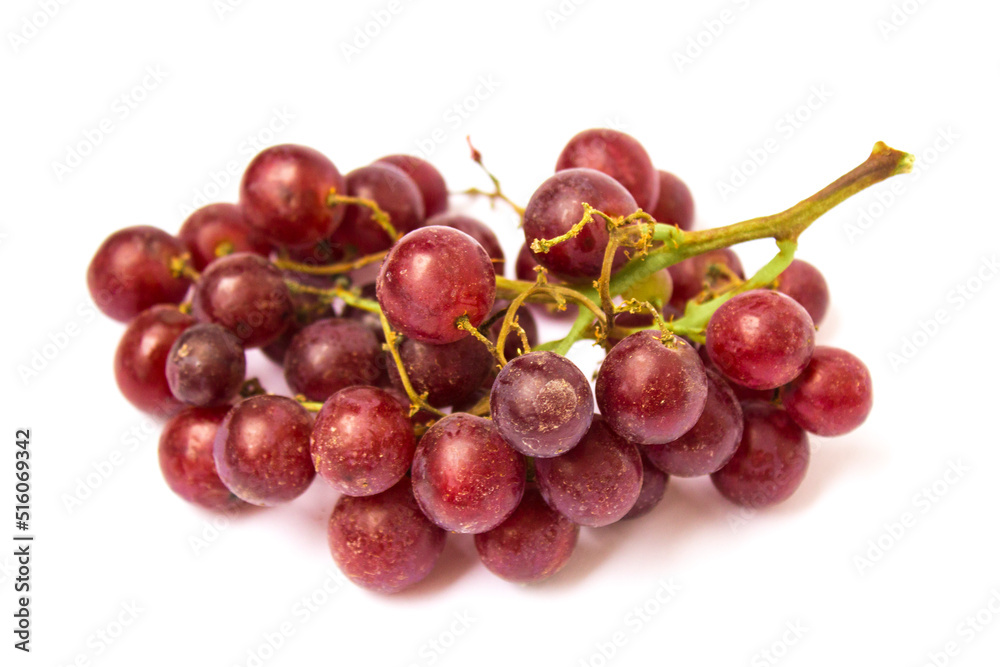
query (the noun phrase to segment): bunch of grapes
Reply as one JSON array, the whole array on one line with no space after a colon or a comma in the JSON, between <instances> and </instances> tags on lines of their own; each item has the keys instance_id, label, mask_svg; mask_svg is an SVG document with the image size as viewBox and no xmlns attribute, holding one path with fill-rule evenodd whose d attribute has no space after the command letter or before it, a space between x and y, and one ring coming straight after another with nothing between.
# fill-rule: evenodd
<instances>
[{"instance_id":1,"label":"bunch of grapes","mask_svg":"<svg viewBox=\"0 0 1000 667\"><path fill-rule=\"evenodd\" d=\"M88 268L88 288L103 313L128 324L114 357L115 377L123 395L139 409L167 419L158 448L162 472L171 489L190 502L217 512L292 502L317 476L341 494L328 521L328 540L334 560L354 583L379 592L399 592L426 577L440 556L448 533L469 533L486 568L512 582L535 582L555 574L572 555L581 526L599 527L645 515L662 499L669 476L708 476L723 497L739 505L758 508L784 501L799 487L809 463L808 434L844 435L863 423L872 405L871 378L864 364L845 350L815 345L815 331L829 305L828 285L816 267L791 257L799 232L845 194L907 169L907 156L880 144L866 164L786 213L713 230L691 231L695 211L689 190L675 175L656 170L641 143L621 132L591 129L573 137L524 209L497 191L466 191L510 203L522 216L525 242L515 265L517 280L504 278L504 257L495 233L478 220L448 211L448 190L439 171L422 159L394 154L343 175L322 153L295 144L269 147L252 160L242 178L238 204L216 203L192 213L175 236L145 225L119 230L103 242ZM259 348L282 368L293 397L270 394L246 374L246 349ZM767 235L779 241L779 256L749 280L730 244ZM583 337L607 350L594 384L564 353ZM566 337L539 344L535 317L576 313ZM355 282L365 266L379 264L375 283Z\"/></svg>"}]
</instances>

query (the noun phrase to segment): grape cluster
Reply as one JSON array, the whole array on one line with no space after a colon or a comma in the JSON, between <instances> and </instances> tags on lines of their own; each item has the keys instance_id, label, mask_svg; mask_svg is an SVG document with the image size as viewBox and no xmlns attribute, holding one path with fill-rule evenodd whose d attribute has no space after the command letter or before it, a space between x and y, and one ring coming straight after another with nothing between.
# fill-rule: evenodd
<instances>
[{"instance_id":1,"label":"grape cluster","mask_svg":"<svg viewBox=\"0 0 1000 667\"><path fill-rule=\"evenodd\" d=\"M440 556L448 533L471 533L483 564L498 576L514 582L535 582L555 574L572 555L581 526L598 527L648 514L662 498L670 476L708 476L724 497L742 506L762 507L784 500L800 485L809 463L808 434L844 435L864 422L872 404L871 378L864 364L846 351L815 345L815 332L829 305L828 287L816 267L796 259L765 285L748 284L742 263L729 247L715 247L654 272L624 294L632 307L602 301L587 329L608 350L594 383L553 344L538 345L535 315L591 313L583 292L620 271L642 247L610 246L613 236L658 229L683 248L695 214L690 191L676 176L656 169L641 143L619 131L590 129L573 137L522 212L525 241L515 265L517 281L504 279L504 255L496 236L482 221L449 211L446 182L433 166L418 157L391 155L343 175L328 158L313 149L289 144L268 148L253 159L243 175L238 204L214 203L191 214L175 236L145 225L119 230L102 243L88 269L89 291L104 314L128 324L115 355L115 377L124 396L141 410L167 419L158 449L162 471L171 490L192 503L220 512L293 501L318 477L341 494L327 524L330 551L346 575L361 586L388 594L424 579ZM293 397L270 394L246 376L246 349L258 348L282 367ZM357 268L380 262L375 283L353 284ZM584 225L587 204L601 216ZM695 315L715 303L700 327ZM567 309L564 295L579 296Z\"/></svg>"}]
</instances>

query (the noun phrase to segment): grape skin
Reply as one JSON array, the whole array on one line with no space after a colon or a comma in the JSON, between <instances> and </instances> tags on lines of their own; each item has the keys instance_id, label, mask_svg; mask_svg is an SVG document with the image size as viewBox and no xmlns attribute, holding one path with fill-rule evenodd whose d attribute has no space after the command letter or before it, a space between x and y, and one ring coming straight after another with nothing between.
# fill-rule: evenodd
<instances>
[{"instance_id":1,"label":"grape skin","mask_svg":"<svg viewBox=\"0 0 1000 667\"><path fill-rule=\"evenodd\" d=\"M827 312L830 298L828 286L821 272L813 265L799 259L794 259L791 263L777 278L777 290L789 296L802 305L809 314L814 324L819 325Z\"/></svg>"},{"instance_id":2,"label":"grape skin","mask_svg":"<svg viewBox=\"0 0 1000 667\"><path fill-rule=\"evenodd\" d=\"M421 438L415 454L411 473L415 497L422 510L434 523L449 531L475 534L495 528L516 509L524 492L526 481L525 459L504 441L491 421L464 413L457 413L445 417L433 425Z\"/></svg>"},{"instance_id":3,"label":"grape skin","mask_svg":"<svg viewBox=\"0 0 1000 667\"><path fill-rule=\"evenodd\" d=\"M744 427L739 448L726 465L711 475L713 483L723 496L738 505L754 508L766 507L787 499L799 487L808 467L810 453L807 435L784 410L768 403L760 402L743 403Z\"/></svg>"},{"instance_id":4,"label":"grape skin","mask_svg":"<svg viewBox=\"0 0 1000 667\"><path fill-rule=\"evenodd\" d=\"M183 332L174 343L170 351L166 367L167 381L174 396L183 403L204 407L228 404L238 393L245 378L246 362L244 350L238 338L223 327L213 324L196 324Z\"/></svg>"},{"instance_id":5,"label":"grape skin","mask_svg":"<svg viewBox=\"0 0 1000 667\"><path fill-rule=\"evenodd\" d=\"M284 357L284 376L293 393L305 395L309 400L322 402L341 389L354 385L376 385L385 380L386 361L379 340L367 326L355 320L340 318L320 319L301 330L292 340Z\"/></svg>"},{"instance_id":6,"label":"grape skin","mask_svg":"<svg viewBox=\"0 0 1000 667\"><path fill-rule=\"evenodd\" d=\"M192 213L182 225L178 233L178 238L187 248L191 255L191 262L196 270L202 271L220 256L240 252L248 252L267 257L271 250L271 245L252 232L244 219L241 209L236 205L228 203L214 203L203 207Z\"/></svg>"},{"instance_id":7,"label":"grape skin","mask_svg":"<svg viewBox=\"0 0 1000 667\"><path fill-rule=\"evenodd\" d=\"M851 432L864 422L871 410L873 401L871 376L865 364L858 358L846 351L831 347L817 346L811 360L804 372L780 390L780 398L787 412L796 423L809 432L824 436L838 436Z\"/></svg>"},{"instance_id":8,"label":"grape skin","mask_svg":"<svg viewBox=\"0 0 1000 667\"><path fill-rule=\"evenodd\" d=\"M690 191L685 183L675 175L660 169L657 173L659 182L659 194L656 205L650 212L654 219L663 224L674 225L683 230L691 230L694 222L694 201Z\"/></svg>"},{"instance_id":9,"label":"grape skin","mask_svg":"<svg viewBox=\"0 0 1000 667\"><path fill-rule=\"evenodd\" d=\"M311 416L302 406L291 398L273 395L260 395L243 400L228 413L218 430L213 446L213 453L220 479L238 498L255 505L270 506L290 501L302 494L316 476L310 453Z\"/></svg>"},{"instance_id":10,"label":"grape skin","mask_svg":"<svg viewBox=\"0 0 1000 667\"><path fill-rule=\"evenodd\" d=\"M90 294L98 308L106 315L120 322L128 322L150 307L159 304L177 304L182 301L191 283L187 277L174 275L171 264L181 259L187 250L182 243L162 230L148 226L135 226L116 231L102 242L88 266L87 281Z\"/></svg>"},{"instance_id":11,"label":"grape skin","mask_svg":"<svg viewBox=\"0 0 1000 667\"><path fill-rule=\"evenodd\" d=\"M557 161L556 172L574 168L587 168L599 171L621 183L643 210L650 211L655 207L659 196L659 177L645 148L634 137L619 131L601 128L582 131L573 137L564 148Z\"/></svg>"},{"instance_id":12,"label":"grape skin","mask_svg":"<svg viewBox=\"0 0 1000 667\"><path fill-rule=\"evenodd\" d=\"M815 329L807 311L793 299L781 293L765 290L753 290L736 295L726 302L712 315L706 330L706 350L713 363L727 378L752 389L774 389L792 380L805 369L812 355L815 343Z\"/></svg>"},{"instance_id":13,"label":"grape skin","mask_svg":"<svg viewBox=\"0 0 1000 667\"><path fill-rule=\"evenodd\" d=\"M451 406L464 400L476 391L487 377L494 364L493 358L482 342L470 336L451 343L437 345L406 339L397 347L409 380L418 394L427 393L427 401L436 408ZM390 358L388 366L388 376L393 386L403 392L404 386L396 364Z\"/></svg>"},{"instance_id":14,"label":"grape skin","mask_svg":"<svg viewBox=\"0 0 1000 667\"><path fill-rule=\"evenodd\" d=\"M468 336L468 332L456 327L456 321L465 314L473 326L480 325L492 310L496 292L495 275L490 259L483 247L465 233L448 227L430 226L410 232L392 248L383 263L377 281L377 296L384 315L394 329L406 336L426 343L441 344L453 342Z\"/></svg>"},{"instance_id":15,"label":"grape skin","mask_svg":"<svg viewBox=\"0 0 1000 667\"><path fill-rule=\"evenodd\" d=\"M276 244L290 246L308 246L330 236L343 219L345 206L327 206L327 198L331 190L340 193L345 192L345 181L333 163L318 151L304 146L286 144L266 148L253 158L243 175L240 186L240 207L250 228Z\"/></svg>"},{"instance_id":16,"label":"grape skin","mask_svg":"<svg viewBox=\"0 0 1000 667\"><path fill-rule=\"evenodd\" d=\"M740 443L743 426L743 416L739 401L725 379L715 370L707 368L708 394L704 411L692 428L671 443L648 445L643 451L653 464L665 473L681 477L690 477L710 474L718 470L732 457Z\"/></svg>"},{"instance_id":17,"label":"grape skin","mask_svg":"<svg viewBox=\"0 0 1000 667\"><path fill-rule=\"evenodd\" d=\"M395 485L408 472L417 443L406 411L392 394L378 388L367 386L355 386L340 390L329 398L316 416L310 440L311 454L317 473L336 490L351 496L367 496L380 493Z\"/></svg>"},{"instance_id":18,"label":"grape skin","mask_svg":"<svg viewBox=\"0 0 1000 667\"><path fill-rule=\"evenodd\" d=\"M214 438L219 427L229 410L229 406L209 408L188 407L179 412L165 424L159 440L158 453L160 467L165 480L172 491L187 501L213 511L230 512L248 506L223 484L217 473L213 453Z\"/></svg>"},{"instance_id":19,"label":"grape skin","mask_svg":"<svg viewBox=\"0 0 1000 667\"><path fill-rule=\"evenodd\" d=\"M448 206L448 192L446 183L440 172L430 163L416 156L395 154L379 158L375 163L388 163L400 169L416 183L422 195L426 216L430 217L445 212Z\"/></svg>"},{"instance_id":20,"label":"grape skin","mask_svg":"<svg viewBox=\"0 0 1000 667\"><path fill-rule=\"evenodd\" d=\"M640 453L634 444L626 441L612 431L600 415L594 415L591 426L578 445L564 454L553 458L540 458L535 460L536 479L542 496L551 507L576 523L592 527L604 526L622 519L635 504L641 492L643 468Z\"/></svg>"},{"instance_id":21,"label":"grape skin","mask_svg":"<svg viewBox=\"0 0 1000 667\"><path fill-rule=\"evenodd\" d=\"M644 516L652 511L663 499L669 480L669 476L651 463L647 455L649 447L643 447L642 452L643 475L640 493L634 505L621 520L629 520Z\"/></svg>"},{"instance_id":22,"label":"grape skin","mask_svg":"<svg viewBox=\"0 0 1000 667\"><path fill-rule=\"evenodd\" d=\"M430 573L444 549L447 534L423 515L413 497L409 479L403 478L398 484L380 494L362 497L342 496L335 505L328 523L328 542L333 558L343 573L357 585L376 592L389 594L399 592L421 581Z\"/></svg>"},{"instance_id":23,"label":"grape skin","mask_svg":"<svg viewBox=\"0 0 1000 667\"><path fill-rule=\"evenodd\" d=\"M575 549L580 527L548 506L536 487L529 487L514 513L494 529L474 536L474 542L482 563L492 572L505 580L517 583L534 583L551 577L564 567Z\"/></svg>"},{"instance_id":24,"label":"grape skin","mask_svg":"<svg viewBox=\"0 0 1000 667\"><path fill-rule=\"evenodd\" d=\"M674 440L694 426L704 409L708 391L705 369L694 349L680 337L673 337L671 342L663 343L660 331L644 330L626 337L609 352L599 371L596 384L597 403L609 426L628 441L642 445L666 443Z\"/></svg>"},{"instance_id":25,"label":"grape skin","mask_svg":"<svg viewBox=\"0 0 1000 667\"><path fill-rule=\"evenodd\" d=\"M236 253L219 259L207 268L196 287L191 311L199 321L220 324L236 334L247 348L266 346L278 339L291 323L293 312L292 299L281 272L264 258L248 253Z\"/></svg>"},{"instance_id":26,"label":"grape skin","mask_svg":"<svg viewBox=\"0 0 1000 667\"><path fill-rule=\"evenodd\" d=\"M172 395L166 375L166 364L173 344L184 331L195 323L194 318L179 311L175 306L157 305L143 312L130 323L123 335L116 350L114 361L115 379L122 394L136 407L145 412L162 417L170 416L180 410L184 405Z\"/></svg>"},{"instance_id":27,"label":"grape skin","mask_svg":"<svg viewBox=\"0 0 1000 667\"><path fill-rule=\"evenodd\" d=\"M503 277L505 265L505 256L501 245L495 233L484 223L471 217L459 214L442 214L429 218L426 224L450 227L466 233L476 240L486 251L493 263L495 274Z\"/></svg>"},{"instance_id":28,"label":"grape skin","mask_svg":"<svg viewBox=\"0 0 1000 667\"><path fill-rule=\"evenodd\" d=\"M547 351L536 351L521 356L511 361L500 371L492 386L490 401L492 420L506 442L525 455L539 457L552 457L565 453L574 447L589 429L593 418L594 402L588 379L572 362L560 355Z\"/></svg>"}]
</instances>

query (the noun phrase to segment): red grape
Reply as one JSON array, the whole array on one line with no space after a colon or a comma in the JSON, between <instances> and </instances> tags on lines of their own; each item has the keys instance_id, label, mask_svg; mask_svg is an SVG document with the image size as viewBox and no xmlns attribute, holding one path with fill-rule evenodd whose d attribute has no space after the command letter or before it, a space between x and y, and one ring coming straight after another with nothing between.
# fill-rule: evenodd
<instances>
[{"instance_id":1,"label":"red grape","mask_svg":"<svg viewBox=\"0 0 1000 667\"><path fill-rule=\"evenodd\" d=\"M446 539L446 532L432 523L422 514L413 497L409 480L405 478L393 487L377 495L362 497L341 496L334 508L328 523L328 541L333 558L343 573L357 585L382 593L396 593L419 582L429 574L443 551Z\"/></svg>"},{"instance_id":2,"label":"red grape","mask_svg":"<svg viewBox=\"0 0 1000 667\"><path fill-rule=\"evenodd\" d=\"M551 239L566 233L584 217L583 203L587 203L610 216L626 216L635 212L638 207L629 192L613 178L592 169L570 169L559 172L545 181L533 194L526 208L524 220L524 233L527 245L538 239ZM582 228L576 237L555 245L546 253L532 253L535 260L551 271L570 279L597 278L600 273L609 236L604 219L598 218ZM612 269L619 269L626 261L625 249L618 249Z\"/></svg>"},{"instance_id":3,"label":"red grape","mask_svg":"<svg viewBox=\"0 0 1000 667\"><path fill-rule=\"evenodd\" d=\"M406 338L399 346L398 350L409 380L418 394L428 393L427 400L434 407L446 407L462 401L471 395L481 386L494 364L493 357L482 342L470 336L454 342L441 345L429 344ZM403 390L403 384L396 364L390 359L388 366L389 379L396 388Z\"/></svg>"},{"instance_id":4,"label":"red grape","mask_svg":"<svg viewBox=\"0 0 1000 667\"><path fill-rule=\"evenodd\" d=\"M215 203L203 207L194 212L185 220L178 233L179 240L185 244L191 255L191 261L195 269L201 271L219 257L238 252L250 252L267 257L271 250L271 246L252 232L244 219L242 211L237 205L226 203Z\"/></svg>"},{"instance_id":5,"label":"red grape","mask_svg":"<svg viewBox=\"0 0 1000 667\"><path fill-rule=\"evenodd\" d=\"M669 480L669 476L652 464L645 454L649 452L649 447L643 447L642 452L643 475L640 493L635 503L622 520L636 519L649 513L663 500Z\"/></svg>"},{"instance_id":6,"label":"red grape","mask_svg":"<svg viewBox=\"0 0 1000 667\"><path fill-rule=\"evenodd\" d=\"M232 493L222 482L218 475L213 454L213 442L219 426L229 410L229 406L211 408L188 407L178 413L165 424L159 440L158 454L161 471L169 487L178 495L185 500L211 510L228 512L245 506L244 502Z\"/></svg>"},{"instance_id":7,"label":"red grape","mask_svg":"<svg viewBox=\"0 0 1000 667\"><path fill-rule=\"evenodd\" d=\"M535 459L536 477L542 496L549 505L575 523L593 527L603 526L622 519L636 503L641 492L643 469L641 457L637 447L614 433L600 415L595 415L590 428L576 447L557 457Z\"/></svg>"},{"instance_id":8,"label":"red grape","mask_svg":"<svg viewBox=\"0 0 1000 667\"><path fill-rule=\"evenodd\" d=\"M443 418L432 426L418 442L411 472L415 497L424 513L436 524L450 531L464 533L481 533L496 527L513 512L521 500L526 482L525 458L504 441L491 421L464 413L456 413Z\"/></svg>"},{"instance_id":9,"label":"red grape","mask_svg":"<svg viewBox=\"0 0 1000 667\"><path fill-rule=\"evenodd\" d=\"M379 341L370 329L358 321L344 318L330 318L320 320L305 327L293 338L284 358L284 375L289 386L294 393L303 395L311 401L324 401L339 390L352 385L375 385L385 378L385 358Z\"/></svg>"},{"instance_id":10,"label":"red grape","mask_svg":"<svg viewBox=\"0 0 1000 667\"><path fill-rule=\"evenodd\" d=\"M705 407L708 392L706 374L698 354L689 344L677 336L664 342L659 331L647 330L629 335L609 352L599 371L596 384L597 403L609 426L628 441L640 444L658 444L674 440L694 426Z\"/></svg>"},{"instance_id":11,"label":"red grape","mask_svg":"<svg viewBox=\"0 0 1000 667\"><path fill-rule=\"evenodd\" d=\"M220 324L236 334L247 348L264 346L276 341L290 324L293 313L292 299L281 272L264 258L249 253L239 253L221 258L207 268L196 287L192 307L195 317L200 321Z\"/></svg>"},{"instance_id":12,"label":"red grape","mask_svg":"<svg viewBox=\"0 0 1000 667\"><path fill-rule=\"evenodd\" d=\"M174 397L170 389L166 375L166 365L171 348L182 332L196 322L192 317L181 312L174 306L158 305L140 313L127 327L116 350L114 362L115 377L120 391L136 408L158 416L168 416L180 410L184 405Z\"/></svg>"},{"instance_id":13,"label":"red grape","mask_svg":"<svg viewBox=\"0 0 1000 667\"><path fill-rule=\"evenodd\" d=\"M265 506L275 505L292 500L302 494L313 480L315 473L310 453L311 416L299 403L287 397L272 395L259 395L241 401L226 416L217 433L213 447L214 458L219 475L225 485L236 495L248 503Z\"/></svg>"},{"instance_id":14,"label":"red grape","mask_svg":"<svg viewBox=\"0 0 1000 667\"><path fill-rule=\"evenodd\" d=\"M524 332L530 347L535 346L538 342L538 330L536 321L530 309L520 307L516 316L518 324ZM519 333L512 326L504 342L504 358L510 360L520 355L518 349L523 351L524 345ZM491 339L496 343L503 324L502 316L491 326L489 334ZM504 302L502 308L508 307L510 303Z\"/></svg>"},{"instance_id":15,"label":"red grape","mask_svg":"<svg viewBox=\"0 0 1000 667\"><path fill-rule=\"evenodd\" d=\"M344 195L346 186L343 177L332 162L316 150L303 146L287 144L269 147L254 157L244 173L240 187L240 206L250 228L276 244L292 246L307 246L331 235L344 217L345 206L327 206L327 198L331 190Z\"/></svg>"},{"instance_id":16,"label":"red grape","mask_svg":"<svg viewBox=\"0 0 1000 667\"><path fill-rule=\"evenodd\" d=\"M713 363L727 378L753 389L773 389L791 381L805 369L812 355L815 342L815 329L807 311L791 298L781 293L765 290L753 290L736 295L726 302L712 315L706 330L706 350Z\"/></svg>"},{"instance_id":17,"label":"red grape","mask_svg":"<svg viewBox=\"0 0 1000 667\"><path fill-rule=\"evenodd\" d=\"M830 298L827 284L821 272L814 266L802 260L794 259L788 267L777 278L777 290L789 296L805 308L815 325L819 324L827 312Z\"/></svg>"},{"instance_id":18,"label":"red grape","mask_svg":"<svg viewBox=\"0 0 1000 667\"><path fill-rule=\"evenodd\" d=\"M530 487L526 491L516 510L503 523L491 530L474 536L475 546L484 565L492 572L503 579L518 583L531 583L549 578L564 566L572 554L578 540L579 526L548 506L536 488Z\"/></svg>"},{"instance_id":19,"label":"red grape","mask_svg":"<svg viewBox=\"0 0 1000 667\"><path fill-rule=\"evenodd\" d=\"M799 486L807 470L810 455L807 435L784 410L768 403L749 402L743 404L744 426L739 448L726 465L712 475L712 481L721 494L738 505L758 508L772 505L788 498Z\"/></svg>"},{"instance_id":20,"label":"red grape","mask_svg":"<svg viewBox=\"0 0 1000 667\"><path fill-rule=\"evenodd\" d=\"M245 378L246 364L245 354L239 339L225 328L214 324L196 324L183 332L172 345L166 366L166 375L171 391L176 398L187 404L204 407L228 404L237 395Z\"/></svg>"},{"instance_id":21,"label":"red grape","mask_svg":"<svg viewBox=\"0 0 1000 667\"><path fill-rule=\"evenodd\" d=\"M496 275L503 276L505 265L505 255L496 234L485 224L471 217L459 214L444 214L428 219L427 224L443 226L457 229L471 236L484 248L491 259Z\"/></svg>"},{"instance_id":22,"label":"red grape","mask_svg":"<svg viewBox=\"0 0 1000 667\"><path fill-rule=\"evenodd\" d=\"M872 407L872 381L869 371L862 361L848 352L834 347L817 346L804 372L780 390L780 397L787 412L796 423L809 432L824 436L834 436L846 434L861 425L867 417Z\"/></svg>"},{"instance_id":23,"label":"red grape","mask_svg":"<svg viewBox=\"0 0 1000 667\"><path fill-rule=\"evenodd\" d=\"M108 237L100 246L88 266L87 277L89 292L100 310L115 320L127 322L152 306L159 304L176 304L182 301L191 283L187 277L173 275L171 264L183 256L187 250L181 242L160 229L148 226L138 226L119 230Z\"/></svg>"},{"instance_id":24,"label":"red grape","mask_svg":"<svg viewBox=\"0 0 1000 667\"><path fill-rule=\"evenodd\" d=\"M656 205L649 212L660 223L674 225L683 230L691 230L694 222L694 201L690 191L684 182L676 176L668 172L661 170L657 172L659 184L659 193Z\"/></svg>"},{"instance_id":25,"label":"red grape","mask_svg":"<svg viewBox=\"0 0 1000 667\"><path fill-rule=\"evenodd\" d=\"M342 493L353 496L367 496L380 493L396 484L408 471L413 458L416 442L407 412L393 395L383 390L368 386L354 386L340 390L328 399L316 417L311 436L311 454L317 473L334 488Z\"/></svg>"},{"instance_id":26,"label":"red grape","mask_svg":"<svg viewBox=\"0 0 1000 667\"><path fill-rule=\"evenodd\" d=\"M559 157L556 166L557 172L573 168L587 168L596 170L608 175L624 186L643 210L651 211L657 202L659 194L659 177L646 150L636 139L627 134L611 129L590 129L577 134L567 143Z\"/></svg>"},{"instance_id":27,"label":"red grape","mask_svg":"<svg viewBox=\"0 0 1000 667\"><path fill-rule=\"evenodd\" d=\"M430 217L444 212L448 206L448 191L444 178L432 164L418 157L407 155L390 155L379 159L375 163L388 163L400 169L415 182L420 190L424 204L426 217Z\"/></svg>"},{"instance_id":28,"label":"red grape","mask_svg":"<svg viewBox=\"0 0 1000 667\"><path fill-rule=\"evenodd\" d=\"M372 200L388 215L393 226L398 233L404 234L423 225L425 220L424 204L416 184L401 170L388 164L378 163L356 169L346 175L346 195ZM368 255L388 249L395 242L374 218L370 209L360 205L347 205L344 219L330 239L334 247L353 247L358 255Z\"/></svg>"},{"instance_id":29,"label":"red grape","mask_svg":"<svg viewBox=\"0 0 1000 667\"><path fill-rule=\"evenodd\" d=\"M571 361L556 353L547 351L535 351L513 359L499 373L492 386L490 405L492 418L498 430L507 443L525 455L540 457L558 456L573 448L589 429L593 417L594 401L588 379Z\"/></svg>"},{"instance_id":30,"label":"red grape","mask_svg":"<svg viewBox=\"0 0 1000 667\"><path fill-rule=\"evenodd\" d=\"M456 341L470 334L455 325L459 317L466 314L473 326L479 326L492 310L496 289L494 272L487 252L469 235L449 227L429 226L411 232L398 241L384 260L377 281L377 296L385 316L394 328L409 337L423 342L439 344Z\"/></svg>"},{"instance_id":31,"label":"red grape","mask_svg":"<svg viewBox=\"0 0 1000 667\"><path fill-rule=\"evenodd\" d=\"M671 443L648 445L643 451L653 464L665 473L682 477L690 477L710 474L721 468L732 456L739 445L743 427L743 417L739 402L724 378L715 370L707 369L708 395L704 411L692 428Z\"/></svg>"}]
</instances>

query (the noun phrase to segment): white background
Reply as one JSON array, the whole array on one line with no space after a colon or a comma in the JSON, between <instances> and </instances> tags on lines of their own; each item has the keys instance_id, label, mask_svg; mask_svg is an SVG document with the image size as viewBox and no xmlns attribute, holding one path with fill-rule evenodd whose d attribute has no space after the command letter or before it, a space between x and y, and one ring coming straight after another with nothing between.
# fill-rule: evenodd
<instances>
[{"instance_id":1,"label":"white background","mask_svg":"<svg viewBox=\"0 0 1000 667\"><path fill-rule=\"evenodd\" d=\"M3 664L254 665L321 664L769 665L925 664L993 665L1000 654L1000 543L998 532L997 350L996 205L998 4L990 2L897 2L910 13L894 13L893 0L654 2L595 0L575 4L552 2L402 2L380 33L348 59L343 49L389 1L338 2L67 2L46 19L34 0L11 0L3 8L0 258L4 314L0 536L10 538L15 428L31 427L34 469L33 649L29 657L12 649L12 548L1 548ZM489 185L468 158L463 136L470 133L511 196L525 203L571 135L590 126L617 126L641 139L659 167L680 173L695 193L701 227L783 210L862 161L877 139L920 155L919 176L900 177L838 207L802 236L799 254L825 271L834 302L818 340L847 348L866 361L874 375L875 409L863 428L836 440L818 439L809 475L792 500L759 514L741 514L702 479L674 481L658 510L639 522L584 532L566 570L545 584L522 588L496 579L478 564L469 536L451 537L443 560L426 583L393 598L338 584L325 542L325 521L335 497L320 481L299 501L228 525L174 497L160 480L155 454L159 429L118 396L110 366L122 326L94 312L84 284L86 264L102 239L117 228L145 223L176 231L199 192L233 201L237 177L219 190L212 183L231 161L240 171L253 154L247 141L308 143L329 155L344 173L388 153L416 151L440 127L432 158L455 189ZM509 211L481 207L512 258L521 241ZM68 174L56 166L105 120L111 131ZM762 241L740 252L751 271L767 260L774 245ZM754 172L727 198L719 191L735 169ZM777 148L759 168L742 164L771 138ZM278 374L255 355L251 368L274 387ZM294 118L269 136L276 110ZM943 320L928 336L920 328L937 313ZM680 589L663 604L662 581Z\"/></svg>"}]
</instances>

